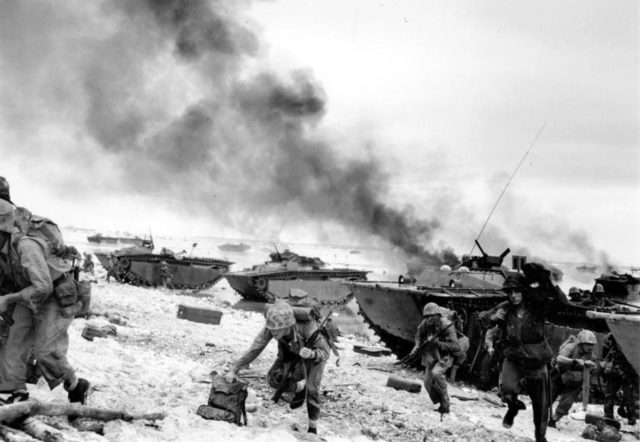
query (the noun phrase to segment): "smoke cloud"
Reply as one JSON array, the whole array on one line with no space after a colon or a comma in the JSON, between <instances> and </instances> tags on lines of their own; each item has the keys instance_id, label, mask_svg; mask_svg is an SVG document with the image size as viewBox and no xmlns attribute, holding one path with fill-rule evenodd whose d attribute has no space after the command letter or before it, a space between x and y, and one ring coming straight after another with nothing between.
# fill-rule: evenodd
<instances>
[{"instance_id":1,"label":"smoke cloud","mask_svg":"<svg viewBox=\"0 0 640 442\"><path fill-rule=\"evenodd\" d=\"M257 68L249 62L261 57L259 38L244 13L250 3L200 0L153 0L139 1L113 0L100 5L56 4L56 18L41 39L51 41L49 51L57 60L24 58L31 76L52 72L44 81L44 88L77 87L66 99L73 111L66 122L81 134L93 140L93 147L78 155L108 160L115 165L113 188L174 198L186 212L207 213L218 221L236 224L237 230L251 232L267 217L277 213L292 223L299 221L334 222L364 236L376 235L407 253L435 264L458 262L451 249L432 252L426 249L440 223L437 219L421 219L408 207L393 207L386 202L388 176L376 157L349 159L319 134L318 125L327 110L327 95L312 73L302 69L281 75ZM19 33L36 29L38 9L51 7L47 2L16 6L14 2L2 4L4 21L24 24L21 28L3 31L3 40L18 51L22 44ZM49 99L41 107L54 107L54 101ZM66 67L60 71L51 70L54 64ZM2 95L16 97L6 88ZM12 57L10 48L3 56Z\"/></svg>"}]
</instances>

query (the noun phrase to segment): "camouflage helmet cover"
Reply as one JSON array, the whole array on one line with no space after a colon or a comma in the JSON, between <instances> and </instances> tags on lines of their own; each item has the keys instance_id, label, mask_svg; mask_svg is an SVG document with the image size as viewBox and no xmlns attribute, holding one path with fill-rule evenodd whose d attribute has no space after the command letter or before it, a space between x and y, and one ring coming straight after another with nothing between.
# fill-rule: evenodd
<instances>
[{"instance_id":1,"label":"camouflage helmet cover","mask_svg":"<svg viewBox=\"0 0 640 442\"><path fill-rule=\"evenodd\" d=\"M277 330L286 328L295 325L294 311L290 305L282 301L278 301L269 308L266 313L266 327L270 330Z\"/></svg>"},{"instance_id":2,"label":"camouflage helmet cover","mask_svg":"<svg viewBox=\"0 0 640 442\"><path fill-rule=\"evenodd\" d=\"M15 215L15 207L7 201L0 199L0 230L9 233L13 233L15 229L15 224L16 220Z\"/></svg>"},{"instance_id":3,"label":"camouflage helmet cover","mask_svg":"<svg viewBox=\"0 0 640 442\"><path fill-rule=\"evenodd\" d=\"M423 317L427 316L436 315L441 315L442 313L441 309L440 308L437 304L433 302L429 302L424 306L423 311Z\"/></svg>"},{"instance_id":4,"label":"camouflage helmet cover","mask_svg":"<svg viewBox=\"0 0 640 442\"><path fill-rule=\"evenodd\" d=\"M580 293L580 290L576 287L571 287L569 291L569 294Z\"/></svg>"},{"instance_id":5,"label":"camouflage helmet cover","mask_svg":"<svg viewBox=\"0 0 640 442\"><path fill-rule=\"evenodd\" d=\"M592 331L584 329L579 332L577 336L579 345L580 344L590 344L595 345L597 344L597 340L595 335Z\"/></svg>"}]
</instances>

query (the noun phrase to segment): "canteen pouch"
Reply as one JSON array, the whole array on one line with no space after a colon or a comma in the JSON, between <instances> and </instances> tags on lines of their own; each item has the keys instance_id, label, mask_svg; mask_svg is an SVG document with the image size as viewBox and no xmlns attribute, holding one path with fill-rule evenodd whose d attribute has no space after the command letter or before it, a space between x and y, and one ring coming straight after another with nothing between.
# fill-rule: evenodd
<instances>
[{"instance_id":1,"label":"canteen pouch","mask_svg":"<svg viewBox=\"0 0 640 442\"><path fill-rule=\"evenodd\" d=\"M66 273L54 282L54 293L58 302L61 307L66 307L74 305L78 300L78 292L75 279L72 273Z\"/></svg>"}]
</instances>

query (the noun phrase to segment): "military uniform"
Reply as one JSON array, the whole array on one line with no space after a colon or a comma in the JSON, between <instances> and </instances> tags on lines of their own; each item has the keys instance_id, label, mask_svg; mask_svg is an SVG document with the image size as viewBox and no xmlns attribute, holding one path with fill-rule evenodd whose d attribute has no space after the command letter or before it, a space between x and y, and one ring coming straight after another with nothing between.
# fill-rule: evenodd
<instances>
[{"instance_id":1,"label":"military uniform","mask_svg":"<svg viewBox=\"0 0 640 442\"><path fill-rule=\"evenodd\" d=\"M53 293L54 285L53 281L63 274L47 265L46 257L50 252L47 242L39 239L24 236L9 227L14 220L13 207L0 200L0 233L2 237L0 252L0 269L4 276L0 312L13 308L13 324L10 328L7 340L0 347L0 392L5 392L26 394L26 369L29 358L32 354L37 360L37 371L44 376L51 389L62 383L69 394L69 399L75 402L84 402L89 385L86 380L77 378L73 369L67 360L68 340L67 330L73 318L66 318L61 315L57 300Z\"/></svg>"},{"instance_id":2,"label":"military uniform","mask_svg":"<svg viewBox=\"0 0 640 442\"><path fill-rule=\"evenodd\" d=\"M423 313L423 319L419 325L415 337L415 345L412 353L417 353L422 345L421 351L422 363L425 368L424 383L425 389L434 404L441 404L437 411L444 413L449 413L450 402L447 389L446 372L454 364L454 354L460 350L455 327L450 320L442 317L440 307L433 303L428 303L425 307ZM426 345L422 344L432 341Z\"/></svg>"},{"instance_id":3,"label":"military uniform","mask_svg":"<svg viewBox=\"0 0 640 442\"><path fill-rule=\"evenodd\" d=\"M609 334L605 340L603 351L604 358L603 363L606 382L605 392L604 411L605 417L614 418L614 406L618 391L622 388L622 405L624 406L625 416L628 420L630 425L635 425L637 419L636 400L638 393L640 380L637 374L620 349L613 335Z\"/></svg>"},{"instance_id":4,"label":"military uniform","mask_svg":"<svg viewBox=\"0 0 640 442\"><path fill-rule=\"evenodd\" d=\"M558 405L549 423L552 426L564 416L568 414L573 404L576 400L581 392L582 388L585 364L589 364L593 357L593 347L596 343L596 339L594 334L587 330L582 330L575 341L568 343L560 348L556 359L556 363L552 370L551 378L552 404L556 398L560 397ZM581 337L587 336L586 340ZM595 367L594 363L591 367Z\"/></svg>"},{"instance_id":5,"label":"military uniform","mask_svg":"<svg viewBox=\"0 0 640 442\"><path fill-rule=\"evenodd\" d=\"M479 387L483 390L488 390L496 386L500 370L500 363L502 360L503 343L501 329L496 325L487 330L485 335L484 344L486 351L481 361L480 368L479 379L480 383Z\"/></svg>"},{"instance_id":6,"label":"military uniform","mask_svg":"<svg viewBox=\"0 0 640 442\"><path fill-rule=\"evenodd\" d=\"M269 384L274 388L279 388L282 384L284 377L294 363L295 366L288 381L286 391L291 392L296 391L296 386L304 380L304 389L297 392L291 404L293 409L303 404L306 395L307 409L310 427L315 432L317 421L320 415L320 386L326 362L329 357L330 347L322 334L317 334L313 342L307 342L317 328L316 319L311 316L298 316L298 318L286 321L291 329L289 334L277 340L278 344L278 355L267 376ZM274 337L274 331L284 327L270 327L269 320L266 326L260 331L249 349L231 366L230 370L235 373L249 364L258 357ZM292 308L287 304L279 302L269 308L267 312L267 320L271 311L280 308L287 310ZM313 350L313 356L302 360L300 356L303 348Z\"/></svg>"},{"instance_id":7,"label":"military uniform","mask_svg":"<svg viewBox=\"0 0 640 442\"><path fill-rule=\"evenodd\" d=\"M524 390L531 399L535 429L536 442L546 441L546 432L549 416L549 375L547 367L553 354L544 334L544 326L550 297L557 297L557 289L551 282L549 271L539 264L527 263L524 267L525 276L519 274L508 277L503 290L522 294L521 302L516 305L511 300L501 303L483 315L490 323L500 325L504 339L504 359L500 376L500 388L502 399L508 404L508 410L503 420L503 426L510 428L517 413L525 405L516 398Z\"/></svg>"}]
</instances>

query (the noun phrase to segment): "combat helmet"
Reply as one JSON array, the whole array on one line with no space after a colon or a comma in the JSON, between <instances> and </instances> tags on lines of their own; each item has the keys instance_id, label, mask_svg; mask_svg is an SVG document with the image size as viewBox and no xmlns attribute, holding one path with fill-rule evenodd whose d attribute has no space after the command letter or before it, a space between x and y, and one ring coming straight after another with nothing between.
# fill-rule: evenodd
<instances>
[{"instance_id":1,"label":"combat helmet","mask_svg":"<svg viewBox=\"0 0 640 442\"><path fill-rule=\"evenodd\" d=\"M584 329L579 332L577 336L578 342L580 344L590 344L595 345L597 344L597 340L595 335L592 331Z\"/></svg>"},{"instance_id":2,"label":"combat helmet","mask_svg":"<svg viewBox=\"0 0 640 442\"><path fill-rule=\"evenodd\" d=\"M11 202L10 197L10 187L8 182L4 177L0 176L0 199L9 202Z\"/></svg>"},{"instance_id":3,"label":"combat helmet","mask_svg":"<svg viewBox=\"0 0 640 442\"><path fill-rule=\"evenodd\" d=\"M282 301L278 301L269 308L266 313L266 327L270 330L277 330L287 328L295 325L294 311L290 305Z\"/></svg>"},{"instance_id":4,"label":"combat helmet","mask_svg":"<svg viewBox=\"0 0 640 442\"><path fill-rule=\"evenodd\" d=\"M16 220L15 215L15 207L11 204L4 200L0 199L0 231L8 233L13 233L15 229L15 224Z\"/></svg>"},{"instance_id":5,"label":"combat helmet","mask_svg":"<svg viewBox=\"0 0 640 442\"><path fill-rule=\"evenodd\" d=\"M569 290L569 295L575 294L579 294L580 292L580 290L576 287L571 287Z\"/></svg>"},{"instance_id":6,"label":"combat helmet","mask_svg":"<svg viewBox=\"0 0 640 442\"><path fill-rule=\"evenodd\" d=\"M502 289L506 291L511 291L522 290L526 285L526 280L524 276L516 273L517 274L512 274L507 277L503 285Z\"/></svg>"},{"instance_id":7,"label":"combat helmet","mask_svg":"<svg viewBox=\"0 0 640 442\"><path fill-rule=\"evenodd\" d=\"M441 315L442 313L440 308L437 304L433 302L429 302L424 306L423 313L423 317L427 316L436 315Z\"/></svg>"}]
</instances>

